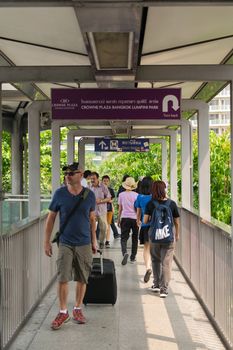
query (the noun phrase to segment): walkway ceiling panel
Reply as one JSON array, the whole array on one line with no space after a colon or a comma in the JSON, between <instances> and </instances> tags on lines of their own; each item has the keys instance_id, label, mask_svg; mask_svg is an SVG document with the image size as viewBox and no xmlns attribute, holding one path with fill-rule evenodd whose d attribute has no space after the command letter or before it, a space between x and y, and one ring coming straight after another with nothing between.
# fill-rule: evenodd
<instances>
[{"instance_id":1,"label":"walkway ceiling panel","mask_svg":"<svg viewBox=\"0 0 233 350\"><path fill-rule=\"evenodd\" d=\"M142 54L163 50L167 50L179 46L183 46L197 43L201 41L212 40L233 34L232 22L233 14L233 6L210 6L176 6L154 7L149 7L148 11L145 34Z\"/></svg>"},{"instance_id":2,"label":"walkway ceiling panel","mask_svg":"<svg viewBox=\"0 0 233 350\"><path fill-rule=\"evenodd\" d=\"M17 101L6 101L8 102L3 101L2 104L2 109L6 112L12 112L14 113L17 108L19 104Z\"/></svg>"},{"instance_id":3,"label":"walkway ceiling panel","mask_svg":"<svg viewBox=\"0 0 233 350\"><path fill-rule=\"evenodd\" d=\"M86 54L86 50L83 39L74 9L71 7L33 7L11 8L1 8L0 15L0 33L1 37L9 38L9 39L22 41L37 45L43 45L58 49L74 51L78 53Z\"/></svg>"},{"instance_id":4,"label":"walkway ceiling panel","mask_svg":"<svg viewBox=\"0 0 233 350\"><path fill-rule=\"evenodd\" d=\"M106 129L106 131L110 131L113 129L109 126L109 122L107 126L107 121L105 125L103 123L99 124L99 123L94 125L91 123L90 125L80 126L79 125L79 130L93 130Z\"/></svg>"},{"instance_id":5,"label":"walkway ceiling panel","mask_svg":"<svg viewBox=\"0 0 233 350\"><path fill-rule=\"evenodd\" d=\"M60 83L49 84L45 83L38 83L36 84L50 99L51 97L51 89L54 88L58 89L61 88L79 88L77 87L84 88L97 88L97 84L95 83L87 83L78 85L77 83L71 83L67 82L67 83L60 84Z\"/></svg>"},{"instance_id":6,"label":"walkway ceiling panel","mask_svg":"<svg viewBox=\"0 0 233 350\"><path fill-rule=\"evenodd\" d=\"M174 50L157 53L141 57L141 65L170 64L220 64L223 60L231 51L233 47L233 37L226 39L219 41L210 42L193 46L185 47ZM233 25L232 30L233 32Z\"/></svg>"},{"instance_id":7,"label":"walkway ceiling panel","mask_svg":"<svg viewBox=\"0 0 233 350\"><path fill-rule=\"evenodd\" d=\"M201 82L154 82L153 85L154 88L181 88L181 97L184 98L191 98L195 92L199 89L202 84ZM138 88L151 88L151 83L139 83L138 86Z\"/></svg>"},{"instance_id":8,"label":"walkway ceiling panel","mask_svg":"<svg viewBox=\"0 0 233 350\"><path fill-rule=\"evenodd\" d=\"M7 83L5 85L3 82L2 87L2 91L15 90L17 89L12 85Z\"/></svg>"},{"instance_id":9,"label":"walkway ceiling panel","mask_svg":"<svg viewBox=\"0 0 233 350\"><path fill-rule=\"evenodd\" d=\"M2 99L3 103L11 101L19 101L17 102L26 101L31 101L29 97L28 97L20 91L16 89L14 90L3 90L2 93Z\"/></svg>"},{"instance_id":10,"label":"walkway ceiling panel","mask_svg":"<svg viewBox=\"0 0 233 350\"><path fill-rule=\"evenodd\" d=\"M151 120L149 125L147 124L146 124L144 120L144 124L136 125L134 125L132 129L135 130L140 129L144 129L148 128L148 126L150 127L149 128L154 130L157 129L163 129L167 127L167 125L154 125L156 124L151 125Z\"/></svg>"},{"instance_id":11,"label":"walkway ceiling panel","mask_svg":"<svg viewBox=\"0 0 233 350\"><path fill-rule=\"evenodd\" d=\"M68 66L77 65L90 65L89 58L84 56L71 53L62 52L45 48L41 47L32 46L20 43L6 41L0 39L0 50L4 52L4 54L8 56L17 66L25 66L36 65L40 66L53 65L64 65Z\"/></svg>"},{"instance_id":12,"label":"walkway ceiling panel","mask_svg":"<svg viewBox=\"0 0 233 350\"><path fill-rule=\"evenodd\" d=\"M183 65L202 64L200 65L225 63L233 51L233 4L214 6L211 2L195 2L163 1L122 0L118 1L101 0L83 1L51 1L47 0L35 1L0 1L0 66L21 66L32 66L22 76L18 75L18 83L13 84L20 90L3 91L3 112L9 112L9 116L13 118L12 110L17 111L18 101L37 100L51 98L51 88L150 88L163 88L167 87L181 88L183 99L195 97L198 90L203 91L202 86L204 79L208 80L210 74L198 76L194 74L188 75ZM88 129L104 128L116 135L121 129L129 135L132 130L138 131L139 126L155 129L164 127L164 121L123 121L112 125L110 121L91 121L66 121L83 128L88 134ZM2 81L16 82L14 68L9 72L3 67ZM217 92L217 85L214 81L210 87L211 92L208 100L204 93L200 98L207 101ZM69 69L69 74L65 73L64 65ZM172 65L180 65L182 71ZM161 69L166 69L165 78ZM15 107L11 102L13 98L16 102Z\"/></svg>"}]
</instances>

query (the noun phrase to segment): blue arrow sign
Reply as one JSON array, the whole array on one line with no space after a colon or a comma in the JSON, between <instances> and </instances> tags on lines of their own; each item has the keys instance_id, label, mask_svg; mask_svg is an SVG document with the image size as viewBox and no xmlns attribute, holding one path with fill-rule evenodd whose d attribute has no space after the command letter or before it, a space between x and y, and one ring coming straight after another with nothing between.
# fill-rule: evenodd
<instances>
[{"instance_id":1,"label":"blue arrow sign","mask_svg":"<svg viewBox=\"0 0 233 350\"><path fill-rule=\"evenodd\" d=\"M119 139L99 138L95 138L95 151L106 152L145 152L149 151L149 139L140 138L136 139L135 138L127 139L122 139L124 138Z\"/></svg>"}]
</instances>

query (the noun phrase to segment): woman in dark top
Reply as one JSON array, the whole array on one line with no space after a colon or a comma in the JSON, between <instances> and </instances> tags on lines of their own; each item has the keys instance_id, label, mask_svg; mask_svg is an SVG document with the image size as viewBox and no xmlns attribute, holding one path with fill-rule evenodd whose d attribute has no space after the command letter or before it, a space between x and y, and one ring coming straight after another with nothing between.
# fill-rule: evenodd
<instances>
[{"instance_id":1,"label":"woman in dark top","mask_svg":"<svg viewBox=\"0 0 233 350\"><path fill-rule=\"evenodd\" d=\"M140 244L144 244L143 255L144 261L146 269L146 272L144 276L144 281L146 284L149 280L152 272L151 267L151 262L150 249L149 238L148 233L150 225L143 222L145 208L148 202L152 199L151 192L152 185L153 181L151 177L148 176L143 178L141 182L141 191L138 196L134 204L137 211L137 223L140 228L139 236Z\"/></svg>"},{"instance_id":2,"label":"woman in dark top","mask_svg":"<svg viewBox=\"0 0 233 350\"><path fill-rule=\"evenodd\" d=\"M165 298L168 294L168 286L171 276L171 269L174 251L175 243L179 238L179 214L177 206L175 202L167 198L166 193L166 184L162 181L155 181L152 186L152 200L147 203L145 210L144 223L151 223L151 227L149 232L150 238L150 249L153 273L154 275L154 282L150 290L154 292L160 292L160 297ZM175 227L175 237L172 232L160 237L161 234L165 228L155 228L156 232L153 232L153 224L151 218L158 216L160 210L166 210L167 219L171 214L171 225L173 223ZM158 211L153 214L154 210Z\"/></svg>"}]
</instances>

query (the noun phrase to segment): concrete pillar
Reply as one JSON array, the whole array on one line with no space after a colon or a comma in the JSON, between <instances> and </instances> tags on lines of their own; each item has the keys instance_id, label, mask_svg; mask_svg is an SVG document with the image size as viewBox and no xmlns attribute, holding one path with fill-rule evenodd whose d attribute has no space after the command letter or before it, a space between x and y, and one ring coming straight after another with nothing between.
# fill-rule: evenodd
<instances>
[{"instance_id":1,"label":"concrete pillar","mask_svg":"<svg viewBox=\"0 0 233 350\"><path fill-rule=\"evenodd\" d=\"M51 125L52 131L52 193L54 193L57 188L61 185L60 182L60 127L59 122L55 121L52 121L52 127Z\"/></svg>"},{"instance_id":2,"label":"concrete pillar","mask_svg":"<svg viewBox=\"0 0 233 350\"><path fill-rule=\"evenodd\" d=\"M181 136L181 189L182 199L181 197L182 207L183 207L189 210L190 210L192 206L191 203L191 185L192 187L191 180L191 161L190 152L191 144L190 139L191 141L190 132L190 122L186 120L182 119Z\"/></svg>"},{"instance_id":3,"label":"concrete pillar","mask_svg":"<svg viewBox=\"0 0 233 350\"><path fill-rule=\"evenodd\" d=\"M161 139L162 155L162 179L167 185L168 180L167 175L167 159L168 161L167 152L167 144L165 139Z\"/></svg>"},{"instance_id":4,"label":"concrete pillar","mask_svg":"<svg viewBox=\"0 0 233 350\"><path fill-rule=\"evenodd\" d=\"M177 184L177 133L175 130L174 132L170 137L170 197L176 202L178 201Z\"/></svg>"},{"instance_id":5,"label":"concrete pillar","mask_svg":"<svg viewBox=\"0 0 233 350\"><path fill-rule=\"evenodd\" d=\"M28 160L29 170L29 217L36 217L40 216L40 114L38 108L32 104L28 109L28 133L29 155L29 162Z\"/></svg>"},{"instance_id":6,"label":"concrete pillar","mask_svg":"<svg viewBox=\"0 0 233 350\"><path fill-rule=\"evenodd\" d=\"M73 163L74 159L74 151L75 137L72 133L68 132L67 137L67 160L68 164Z\"/></svg>"},{"instance_id":7,"label":"concrete pillar","mask_svg":"<svg viewBox=\"0 0 233 350\"><path fill-rule=\"evenodd\" d=\"M84 169L85 169L85 146L87 139L87 138L81 138L78 143L78 160L81 168ZM88 143L89 141L90 143L94 142L94 138L89 139L88 137Z\"/></svg>"},{"instance_id":8,"label":"concrete pillar","mask_svg":"<svg viewBox=\"0 0 233 350\"><path fill-rule=\"evenodd\" d=\"M210 202L210 161L209 138L209 111L208 104L203 103L200 107L198 113L198 162L199 194L199 215L206 220L210 221L211 217Z\"/></svg>"},{"instance_id":9,"label":"concrete pillar","mask_svg":"<svg viewBox=\"0 0 233 350\"><path fill-rule=\"evenodd\" d=\"M233 76L230 82L230 125L231 131L230 135L231 139L231 193L233 193ZM232 287L232 291L233 289L233 242L233 225L231 225L231 248L232 262L231 271ZM232 224L233 222L233 196L231 196L231 219Z\"/></svg>"},{"instance_id":10,"label":"concrete pillar","mask_svg":"<svg viewBox=\"0 0 233 350\"><path fill-rule=\"evenodd\" d=\"M0 232L2 232L2 203L3 197L2 180L2 133L3 129L2 112L2 85L0 82L0 226Z\"/></svg>"}]
</instances>

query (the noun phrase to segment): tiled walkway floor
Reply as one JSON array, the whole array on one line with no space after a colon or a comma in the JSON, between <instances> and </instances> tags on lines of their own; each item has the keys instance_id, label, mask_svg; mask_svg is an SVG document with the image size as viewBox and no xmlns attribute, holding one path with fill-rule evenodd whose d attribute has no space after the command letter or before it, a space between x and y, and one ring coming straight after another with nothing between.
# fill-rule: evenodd
<instances>
[{"instance_id":1,"label":"tiled walkway floor","mask_svg":"<svg viewBox=\"0 0 233 350\"><path fill-rule=\"evenodd\" d=\"M51 331L50 323L58 311L56 295L56 285L53 286L10 348L10 350L88 350L178 350L201 350L205 349L216 350L225 349L209 322L191 290L188 286L174 262L171 280L169 295L165 300L146 289L152 284L152 280L146 284L142 281L145 271L142 255L142 248L139 248L136 264L121 265L120 241L115 241L112 248L105 251L105 256L115 260L118 286L118 298L115 306L107 305L89 305L83 308L87 321L87 325L78 325L70 321L57 331ZM70 283L69 311L72 312L74 293L74 284Z\"/></svg>"}]
</instances>

